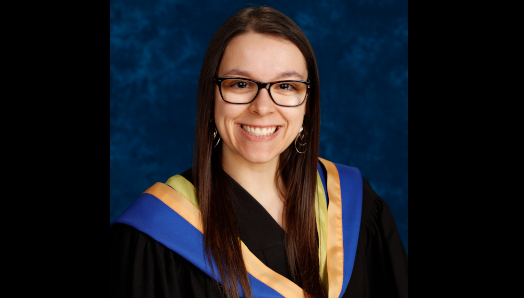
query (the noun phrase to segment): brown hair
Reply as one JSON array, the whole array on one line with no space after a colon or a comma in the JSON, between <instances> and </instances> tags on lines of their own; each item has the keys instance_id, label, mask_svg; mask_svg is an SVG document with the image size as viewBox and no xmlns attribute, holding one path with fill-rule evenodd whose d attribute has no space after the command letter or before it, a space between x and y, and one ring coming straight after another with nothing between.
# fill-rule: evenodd
<instances>
[{"instance_id":1,"label":"brown hair","mask_svg":"<svg viewBox=\"0 0 524 298\"><path fill-rule=\"evenodd\" d=\"M199 79L198 92L197 120L195 132L195 147L193 177L202 216L206 257L210 265L214 259L227 297L239 297L239 285L243 289L246 297L252 297L248 276L238 240L239 236L231 198L232 193L222 169L222 145L213 150L213 134L216 126L212 122L214 110L214 79L227 45L234 37L251 32L282 38L293 42L300 50L305 57L311 86L311 91L306 103L306 113L303 124L304 131L307 135L306 154L298 154L293 143L280 155L279 165L275 182L284 201L283 219L286 230L285 244L293 280L304 289L306 297L326 297L320 278L318 252L319 248L315 210L315 196L317 184L317 170L320 128L320 102L319 79L316 59L312 48L307 38L300 28L289 18L276 10L266 7L244 9L229 18L216 32L207 50Z\"/></svg>"}]
</instances>

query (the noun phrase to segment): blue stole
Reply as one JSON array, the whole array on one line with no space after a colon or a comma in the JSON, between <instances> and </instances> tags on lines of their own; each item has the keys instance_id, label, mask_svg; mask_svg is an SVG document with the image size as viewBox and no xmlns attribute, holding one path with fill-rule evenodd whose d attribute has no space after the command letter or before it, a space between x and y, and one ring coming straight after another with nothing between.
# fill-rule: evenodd
<instances>
[{"instance_id":1,"label":"blue stole","mask_svg":"<svg viewBox=\"0 0 524 298\"><path fill-rule=\"evenodd\" d=\"M120 217L110 224L110 228L117 224L124 224L146 234L169 249L181 256L212 278L223 284L219 276L214 276L212 269L206 261L204 251L202 227L198 209L171 187L161 183L157 183L132 204ZM353 272L359 237L362 213L363 180L359 169L333 163L320 158L323 167L319 162L318 169L328 202L328 223L327 267L329 279L329 298L339 298L344 295ZM285 297L304 297L302 289L292 282L271 270L261 262L242 243L242 250L251 286L253 297L262 298ZM245 297L241 288L240 296ZM214 263L214 271L218 272Z\"/></svg>"}]
</instances>

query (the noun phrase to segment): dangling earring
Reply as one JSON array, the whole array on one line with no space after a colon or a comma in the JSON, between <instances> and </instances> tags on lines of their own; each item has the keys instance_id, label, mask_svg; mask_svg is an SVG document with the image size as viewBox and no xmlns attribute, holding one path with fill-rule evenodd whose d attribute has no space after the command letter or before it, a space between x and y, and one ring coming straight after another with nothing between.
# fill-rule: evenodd
<instances>
[{"instance_id":1,"label":"dangling earring","mask_svg":"<svg viewBox=\"0 0 524 298\"><path fill-rule=\"evenodd\" d=\"M306 152L307 148L302 152L300 152L297 146L297 142L299 146L303 147L307 145L307 142L303 142L306 136L305 132L303 135L303 128L301 128L301 129L295 140L295 146L296 150L299 154L303 154ZM300 143L299 141L300 138Z\"/></svg>"},{"instance_id":2,"label":"dangling earring","mask_svg":"<svg viewBox=\"0 0 524 298\"><path fill-rule=\"evenodd\" d=\"M218 134L217 128L215 126L215 131L213 135L213 140L215 140ZM213 149L217 147L221 140L221 139L220 135L219 138L218 142L214 145Z\"/></svg>"}]
</instances>

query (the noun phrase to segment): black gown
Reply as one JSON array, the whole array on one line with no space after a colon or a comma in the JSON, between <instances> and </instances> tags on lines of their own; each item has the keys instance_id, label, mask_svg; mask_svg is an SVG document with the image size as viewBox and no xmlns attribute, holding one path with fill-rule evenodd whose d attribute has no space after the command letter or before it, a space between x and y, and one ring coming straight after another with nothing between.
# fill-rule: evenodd
<instances>
[{"instance_id":1,"label":"black gown","mask_svg":"<svg viewBox=\"0 0 524 298\"><path fill-rule=\"evenodd\" d=\"M186 260L145 234L125 225L118 225L113 226L110 235L110 297L153 297L157 298L178 297L221 298L225 297L215 281ZM376 194L368 182L364 179L362 224L353 274L348 287L343 297L360 298L369 297L408 298L408 258L391 211L383 199ZM269 268L292 281L284 245L285 232L271 216L250 194L231 178L232 188L237 200L236 209L240 238L254 255ZM191 169L181 176L192 182ZM301 281L294 281L299 287Z\"/></svg>"}]
</instances>

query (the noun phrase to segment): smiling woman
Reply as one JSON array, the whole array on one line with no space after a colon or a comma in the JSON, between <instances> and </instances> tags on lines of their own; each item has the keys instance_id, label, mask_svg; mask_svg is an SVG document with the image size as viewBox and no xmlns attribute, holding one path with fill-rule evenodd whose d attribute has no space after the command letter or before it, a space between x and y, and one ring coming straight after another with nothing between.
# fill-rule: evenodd
<instances>
[{"instance_id":1,"label":"smiling woman","mask_svg":"<svg viewBox=\"0 0 524 298\"><path fill-rule=\"evenodd\" d=\"M385 203L373 190L357 169L335 164L319 158L320 116L320 88L317 65L312 47L304 34L294 22L276 10L268 8L251 8L239 12L227 20L217 32L210 43L200 75L195 145L194 167L187 171L151 188L111 225L110 290L113 297L407 297L407 257L390 210Z\"/></svg>"},{"instance_id":2,"label":"smiling woman","mask_svg":"<svg viewBox=\"0 0 524 298\"><path fill-rule=\"evenodd\" d=\"M215 124L224 142L223 155L223 163L226 172L234 178L245 175L233 173L237 168L246 169L232 165L244 164L248 167L271 167L271 172L276 172L280 154L287 149L299 133L303 123L308 82L302 82L308 75L307 65L303 55L296 45L286 40L256 33L247 33L232 39L227 46L218 71L219 80L215 89ZM228 79L224 77L229 73L243 74L243 77ZM281 202L277 194L273 194L275 201ZM259 83L254 80L275 83ZM268 130L275 132L268 136ZM293 82L283 79L298 80ZM263 193L268 193L266 187ZM231 102L240 104L231 105Z\"/></svg>"}]
</instances>

